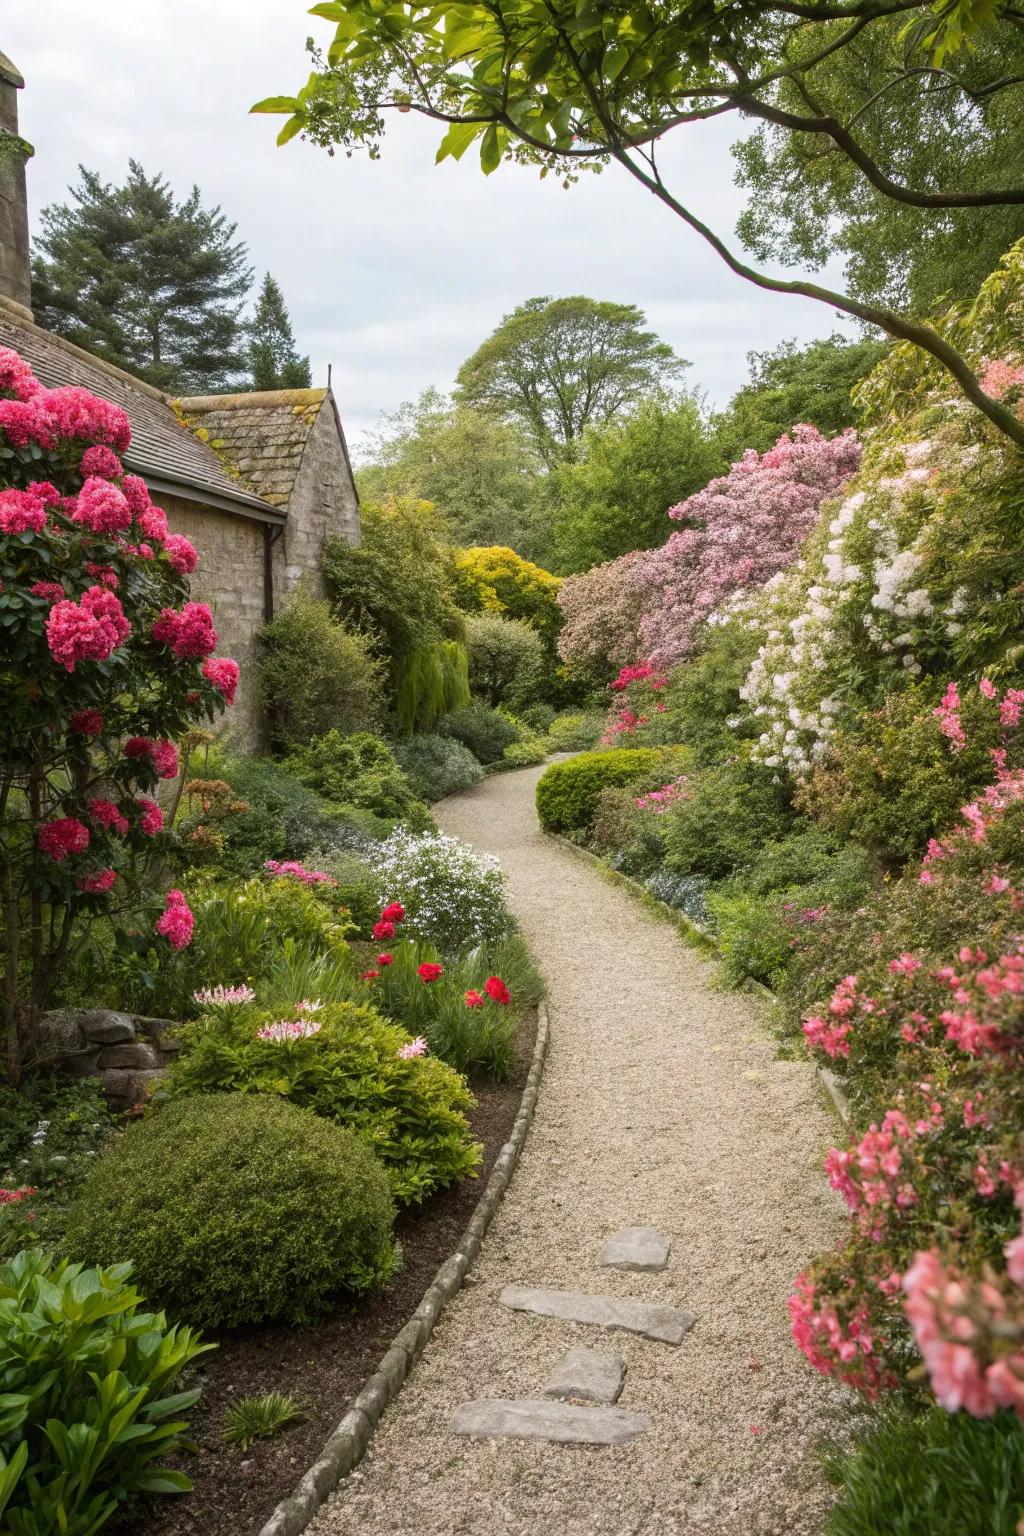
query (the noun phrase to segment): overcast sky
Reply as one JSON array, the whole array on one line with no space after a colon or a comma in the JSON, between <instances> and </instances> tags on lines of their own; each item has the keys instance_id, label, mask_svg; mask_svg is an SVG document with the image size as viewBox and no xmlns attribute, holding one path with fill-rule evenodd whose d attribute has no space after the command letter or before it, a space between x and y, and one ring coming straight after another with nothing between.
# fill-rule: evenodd
<instances>
[{"instance_id":1,"label":"overcast sky","mask_svg":"<svg viewBox=\"0 0 1024 1536\"><path fill-rule=\"evenodd\" d=\"M433 166L440 129L411 115L392 120L380 162L333 157L296 139L281 150L273 143L281 119L247 115L252 102L269 94L292 93L308 74L307 34L330 40L330 25L308 16L300 0L37 0L5 11L0 43L27 80L20 97L22 133L37 149L28 166L30 214L63 197L80 161L110 180L122 180L130 157L165 175L180 195L195 183L236 222L258 274L271 270L283 287L298 341L311 354L314 383L325 383L328 363L353 449L381 415L430 385L448 388L460 363L516 304L535 294L578 294L639 304L659 334L694 364L685 378L722 405L747 376L746 354L794 336L804 341L839 328L834 311L810 301L762 293L732 275L701 241L615 167L566 192L534 171L507 166L485 179L473 158ZM742 199L732 183L731 130L721 121L678 132L662 163L700 215L730 236Z\"/></svg>"}]
</instances>

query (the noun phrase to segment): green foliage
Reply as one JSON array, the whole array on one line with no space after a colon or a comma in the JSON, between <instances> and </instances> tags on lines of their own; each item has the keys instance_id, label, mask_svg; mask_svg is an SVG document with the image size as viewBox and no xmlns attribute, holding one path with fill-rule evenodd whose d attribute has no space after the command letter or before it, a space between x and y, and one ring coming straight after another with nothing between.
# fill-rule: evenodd
<instances>
[{"instance_id":1,"label":"green foliage","mask_svg":"<svg viewBox=\"0 0 1024 1536\"><path fill-rule=\"evenodd\" d=\"M377 504L365 502L361 509L361 543L354 547L339 539L328 540L324 556L324 577L337 614L350 626L372 635L379 655L386 661L389 670L392 706L397 708L404 730L430 725L445 708L459 708L467 699L457 697L460 687L457 655L441 650L442 642L461 640L464 620L452 601L451 557L443 539L444 529L431 503L402 497Z\"/></svg>"},{"instance_id":2,"label":"green foliage","mask_svg":"<svg viewBox=\"0 0 1024 1536\"><path fill-rule=\"evenodd\" d=\"M545 830L555 832L584 832L590 828L597 812L600 794L605 788L630 785L664 765L667 771L671 754L659 752L653 749L614 749L580 754L569 761L550 765L538 782L536 794L537 809L541 824ZM677 772L682 768L682 759L676 756Z\"/></svg>"},{"instance_id":3,"label":"green foliage","mask_svg":"<svg viewBox=\"0 0 1024 1536\"><path fill-rule=\"evenodd\" d=\"M261 630L260 684L274 748L283 753L331 730L347 733L372 730L379 722L383 693L381 663L372 655L368 638L333 617L328 602L315 600L301 585L273 620Z\"/></svg>"},{"instance_id":4,"label":"green foliage","mask_svg":"<svg viewBox=\"0 0 1024 1536\"><path fill-rule=\"evenodd\" d=\"M632 414L600 428L592 427L585 432L575 457L555 470L551 487L553 559L559 572L580 572L633 550L654 547L664 543L671 530L666 510L699 490L727 467L719 445L711 438L697 397L686 394L674 398L657 394L640 402Z\"/></svg>"},{"instance_id":5,"label":"green foliage","mask_svg":"<svg viewBox=\"0 0 1024 1536\"><path fill-rule=\"evenodd\" d=\"M736 146L740 180L752 196L739 225L745 244L760 257L815 267L837 257L845 258L848 282L854 294L924 314L947 298L967 299L1024 231L1020 205L944 209L908 207L870 186L844 153L823 153L814 137L768 127ZM936 92L909 70L926 64L922 55L908 50L906 15L885 17L858 37L855 48L840 48L805 75L781 82L776 99L782 110L806 111L807 90L818 112L855 124L859 143L898 185L973 191L1007 184L1024 112L1020 79L1024 45L1013 27L988 24L946 64L950 89ZM787 59L798 64L838 36L835 22L795 29L788 42ZM895 84L870 112L863 110L866 100L886 80ZM1006 82L1003 89L987 90L998 78Z\"/></svg>"},{"instance_id":6,"label":"green foliage","mask_svg":"<svg viewBox=\"0 0 1024 1536\"><path fill-rule=\"evenodd\" d=\"M535 559L544 536L541 518L543 479L537 457L524 431L516 424L499 421L493 415L451 402L435 390L426 390L415 403L405 402L370 440L370 464L357 472L356 479L363 502L377 503L390 499L414 498L432 502L457 545L507 545Z\"/></svg>"},{"instance_id":7,"label":"green foliage","mask_svg":"<svg viewBox=\"0 0 1024 1536\"><path fill-rule=\"evenodd\" d=\"M504 946L480 947L459 958L443 961L443 975L427 984L417 974L421 963L442 963L436 949L428 944L403 942L394 949L392 964L381 967L373 983L373 997L378 1006L413 1035L425 1037L430 1051L456 1070L471 1076L486 1075L497 1081L507 1078L514 1064L517 1015L524 1003L514 992L511 1005L501 1005L482 994L487 975L500 975L513 990L501 970ZM470 989L485 996L481 1006L467 1006L466 995Z\"/></svg>"},{"instance_id":8,"label":"green foliage","mask_svg":"<svg viewBox=\"0 0 1024 1536\"><path fill-rule=\"evenodd\" d=\"M254 391L271 391L287 389L309 389L312 383L309 356L300 356L296 349L290 321L281 289L271 274L267 273L260 291L254 313L247 326L249 337L249 364L252 376L251 387Z\"/></svg>"},{"instance_id":9,"label":"green foliage","mask_svg":"<svg viewBox=\"0 0 1024 1536\"><path fill-rule=\"evenodd\" d=\"M396 690L395 706L400 728L407 733L430 730L444 712L460 710L470 702L468 651L461 640L446 640L416 649L395 662Z\"/></svg>"},{"instance_id":10,"label":"green foliage","mask_svg":"<svg viewBox=\"0 0 1024 1536\"><path fill-rule=\"evenodd\" d=\"M337 883L331 893L334 903L347 909L354 927L354 937L367 939L379 915L380 906L376 879L372 865L378 842L367 841L353 848L337 847L310 851L307 866L327 874ZM293 989L292 997L321 995L321 989Z\"/></svg>"},{"instance_id":11,"label":"green foliage","mask_svg":"<svg viewBox=\"0 0 1024 1536\"><path fill-rule=\"evenodd\" d=\"M784 834L792 822L793 814L786 789L768 772L741 758L708 768L691 779L692 797L678 802L664 815L668 867L679 873L705 875L713 879L722 878L749 861L765 843Z\"/></svg>"},{"instance_id":12,"label":"green foliage","mask_svg":"<svg viewBox=\"0 0 1024 1536\"><path fill-rule=\"evenodd\" d=\"M232 1401L225 1412L223 1439L229 1443L236 1444L245 1452L257 1439L273 1437L303 1418L303 1413L295 1399L287 1394L273 1390L259 1396L243 1396Z\"/></svg>"},{"instance_id":13,"label":"green foliage","mask_svg":"<svg viewBox=\"0 0 1024 1536\"><path fill-rule=\"evenodd\" d=\"M330 730L324 735L312 739L307 745L294 749L284 765L301 782L328 801L350 804L379 818L422 820L422 808L392 749L380 738L364 732L344 737L338 730Z\"/></svg>"},{"instance_id":14,"label":"green foliage","mask_svg":"<svg viewBox=\"0 0 1024 1536\"><path fill-rule=\"evenodd\" d=\"M404 1059L398 1053L411 1037L371 1008L350 1003L325 1004L316 1014L322 1030L315 1035L284 1043L258 1038L257 1028L275 1021L275 1015L254 1008L221 1011L187 1028L186 1047L172 1067L168 1090L173 1094L202 1094L205 1117L215 1120L225 1105L257 1104L271 1112L282 1098L306 1112L301 1123L318 1125L317 1116L357 1134L382 1162L395 1198L402 1203L418 1201L475 1173L482 1150L473 1140L465 1113L475 1104L463 1078L445 1063L430 1056ZM378 1188L373 1160L364 1152L375 1196ZM276 1302L284 1314L290 1304L285 1296ZM300 1122L294 1113L287 1123L291 1128ZM292 1261L301 1265L301 1245Z\"/></svg>"},{"instance_id":15,"label":"green foliage","mask_svg":"<svg viewBox=\"0 0 1024 1536\"><path fill-rule=\"evenodd\" d=\"M240 757L226 759L217 770L250 809L224 823L224 846L217 861L225 869L243 876L259 870L267 859L304 858L313 848L353 842L358 844L387 835L394 820L350 804L339 805L316 793L280 763L270 758Z\"/></svg>"},{"instance_id":16,"label":"green foliage","mask_svg":"<svg viewBox=\"0 0 1024 1536\"><path fill-rule=\"evenodd\" d=\"M885 355L886 343L868 339L852 342L837 333L799 348L794 341L785 341L771 351L748 353L751 380L736 392L725 411L711 419L715 446L726 463L736 462L749 447L763 453L772 448L781 434L790 432L797 423L810 423L830 438L846 428L859 426L861 417L850 394Z\"/></svg>"},{"instance_id":17,"label":"green foliage","mask_svg":"<svg viewBox=\"0 0 1024 1536\"><path fill-rule=\"evenodd\" d=\"M932 712L939 696L936 688L919 686L891 696L879 711L862 715L855 730L837 733L829 759L814 770L796 797L801 808L841 838L855 837L891 866L899 866L923 852L928 840L956 821L960 807L992 779L991 750L999 746L998 714L974 689L964 700L961 716L967 739L962 749L954 751Z\"/></svg>"},{"instance_id":18,"label":"green foliage","mask_svg":"<svg viewBox=\"0 0 1024 1536\"><path fill-rule=\"evenodd\" d=\"M514 704L519 697L527 697L548 664L542 639L534 629L522 621L489 614L471 616L467 623L470 681L473 692L495 707L502 704Z\"/></svg>"},{"instance_id":19,"label":"green foliage","mask_svg":"<svg viewBox=\"0 0 1024 1536\"><path fill-rule=\"evenodd\" d=\"M645 741L648 729L660 739L684 742L692 748L699 763L711 763L733 755L738 741L753 735L755 724L743 713L739 694L758 646L741 623L731 623L708 628L701 651L691 660L670 672L668 687L657 696L666 706L664 715L655 715L649 728L639 728L639 741Z\"/></svg>"},{"instance_id":20,"label":"green foliage","mask_svg":"<svg viewBox=\"0 0 1024 1536\"><path fill-rule=\"evenodd\" d=\"M558 577L521 557L512 548L493 546L464 548L456 551L454 560L455 600L466 612L486 612L524 621L540 632L551 651L563 619L556 599L561 582Z\"/></svg>"},{"instance_id":21,"label":"green foliage","mask_svg":"<svg viewBox=\"0 0 1024 1536\"><path fill-rule=\"evenodd\" d=\"M398 739L394 746L395 754L415 793L429 804L477 783L482 776L481 765L472 752L459 740L447 735L422 734Z\"/></svg>"},{"instance_id":22,"label":"green foliage","mask_svg":"<svg viewBox=\"0 0 1024 1536\"><path fill-rule=\"evenodd\" d=\"M266 1078L243 1086L268 1090L179 1098L140 1119L97 1161L69 1215L67 1244L93 1262L118 1262L129 1255L141 1285L174 1312L213 1327L279 1321L302 1324L328 1312L341 1293L360 1294L385 1282L398 1263L392 1234L394 1206L383 1169L359 1135L282 1100L307 1096L274 1087L267 1050L278 1052L280 1073L286 1047L262 1046ZM197 1059L215 1050L215 1037L208 1033L185 1058L177 1084L199 1073Z\"/></svg>"},{"instance_id":23,"label":"green foliage","mask_svg":"<svg viewBox=\"0 0 1024 1536\"><path fill-rule=\"evenodd\" d=\"M537 765L545 761L549 751L548 744L543 736L530 734L523 737L505 748L501 761L502 766L517 768Z\"/></svg>"},{"instance_id":24,"label":"green foliage","mask_svg":"<svg viewBox=\"0 0 1024 1536\"><path fill-rule=\"evenodd\" d=\"M113 1127L109 1108L96 1079L71 1081L36 1076L24 1078L17 1090L0 1086L0 1185L10 1189L32 1188L35 1192L31 1197L0 1205L0 1260L11 1256L18 1248L37 1241L49 1246L59 1243L66 1206L82 1176Z\"/></svg>"},{"instance_id":25,"label":"green foliage","mask_svg":"<svg viewBox=\"0 0 1024 1536\"><path fill-rule=\"evenodd\" d=\"M443 735L453 737L469 749L478 762L486 766L500 760L506 749L518 741L523 734L513 717L486 704L481 700L475 699L466 708L442 718L438 728Z\"/></svg>"},{"instance_id":26,"label":"green foliage","mask_svg":"<svg viewBox=\"0 0 1024 1536\"><path fill-rule=\"evenodd\" d=\"M549 750L553 752L567 752L586 751L595 747L603 732L606 717L603 710L593 710L585 713L571 711L559 713L551 722L547 730Z\"/></svg>"},{"instance_id":27,"label":"green foliage","mask_svg":"<svg viewBox=\"0 0 1024 1536\"><path fill-rule=\"evenodd\" d=\"M182 1416L199 1399L199 1390L170 1391L182 1371L207 1348L188 1327L168 1327L164 1314L140 1311L140 1294L127 1282L132 1268L127 1263L103 1270L55 1261L38 1249L24 1250L0 1268L0 1380L4 1389L0 1422L0 1517L9 1536L93 1536L135 1495L189 1491L192 1485L183 1473L156 1465L161 1459L189 1447Z\"/></svg>"},{"instance_id":28,"label":"green foliage","mask_svg":"<svg viewBox=\"0 0 1024 1536\"><path fill-rule=\"evenodd\" d=\"M714 926L716 946L722 962L722 974L729 983L737 987L749 977L775 987L784 975L792 955L793 941L792 927L780 901L763 899L741 889L736 895L710 894L707 899L707 907Z\"/></svg>"},{"instance_id":29,"label":"green foliage","mask_svg":"<svg viewBox=\"0 0 1024 1536\"><path fill-rule=\"evenodd\" d=\"M1016 1536L1024 1507L1024 1428L1013 1413L1005 1409L991 1419L977 1419L964 1412L950 1413L935 1405L922 1414L894 1405L873 1418L872 1426L850 1450L831 1453L828 1471L841 1490L829 1517L828 1536Z\"/></svg>"},{"instance_id":30,"label":"green foliage","mask_svg":"<svg viewBox=\"0 0 1024 1536\"><path fill-rule=\"evenodd\" d=\"M635 306L596 301L581 295L557 299L535 297L518 306L464 364L458 374L459 399L520 423L542 458L550 464L573 455L577 441L589 425L603 426L630 405L638 403L686 366L646 326L645 314Z\"/></svg>"},{"instance_id":31,"label":"green foliage","mask_svg":"<svg viewBox=\"0 0 1024 1536\"><path fill-rule=\"evenodd\" d=\"M236 228L217 207L204 208L198 186L179 202L161 175L150 177L133 159L125 183L116 187L102 181L98 174L80 166L81 184L71 190L73 201L43 209L32 278L33 306L40 324L102 358L175 394L207 394L231 388L246 363L240 308L252 280L245 244L234 240Z\"/></svg>"}]
</instances>

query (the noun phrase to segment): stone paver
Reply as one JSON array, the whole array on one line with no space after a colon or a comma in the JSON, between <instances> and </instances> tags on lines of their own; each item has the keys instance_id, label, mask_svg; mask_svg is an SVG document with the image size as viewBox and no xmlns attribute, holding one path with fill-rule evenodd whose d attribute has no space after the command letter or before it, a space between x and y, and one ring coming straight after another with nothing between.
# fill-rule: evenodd
<instances>
[{"instance_id":1,"label":"stone paver","mask_svg":"<svg viewBox=\"0 0 1024 1536\"><path fill-rule=\"evenodd\" d=\"M602 1266L637 1272L659 1272L666 1268L671 1246L670 1240L653 1227L627 1227L609 1237L603 1245L599 1255L599 1262Z\"/></svg>"},{"instance_id":2,"label":"stone paver","mask_svg":"<svg viewBox=\"0 0 1024 1536\"><path fill-rule=\"evenodd\" d=\"M564 1400L574 1400L602 1404L614 1404L622 1391L625 1374L625 1363L621 1358L604 1351L581 1347L569 1348L544 1385L544 1396Z\"/></svg>"},{"instance_id":3,"label":"stone paver","mask_svg":"<svg viewBox=\"0 0 1024 1536\"><path fill-rule=\"evenodd\" d=\"M514 1285L503 1288L499 1298L502 1305L541 1316L639 1334L653 1340L678 1346L696 1320L693 1314L673 1306L610 1296Z\"/></svg>"},{"instance_id":4,"label":"stone paver","mask_svg":"<svg viewBox=\"0 0 1024 1536\"><path fill-rule=\"evenodd\" d=\"M485 1399L460 1405L453 1417L451 1426L453 1433L480 1438L494 1437L541 1440L565 1444L582 1444L615 1446L628 1444L649 1429L649 1420L644 1415L613 1407L581 1407L545 1399L527 1400Z\"/></svg>"}]
</instances>

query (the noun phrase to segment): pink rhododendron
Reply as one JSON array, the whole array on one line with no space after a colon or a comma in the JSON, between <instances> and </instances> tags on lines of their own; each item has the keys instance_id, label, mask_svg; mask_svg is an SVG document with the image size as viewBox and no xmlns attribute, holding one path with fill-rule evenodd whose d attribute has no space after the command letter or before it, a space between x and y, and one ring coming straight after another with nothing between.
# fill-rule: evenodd
<instances>
[{"instance_id":1,"label":"pink rhododendron","mask_svg":"<svg viewBox=\"0 0 1024 1536\"><path fill-rule=\"evenodd\" d=\"M148 758L160 779L171 779L177 776L179 769L178 752L173 742L145 737L132 737L125 741L123 748L125 756L136 759Z\"/></svg>"},{"instance_id":2,"label":"pink rhododendron","mask_svg":"<svg viewBox=\"0 0 1024 1536\"><path fill-rule=\"evenodd\" d=\"M293 878L304 884L311 885L336 885L336 881L324 871L306 869L300 861L279 861L271 859L264 862L264 868L274 875L281 878Z\"/></svg>"},{"instance_id":3,"label":"pink rhododendron","mask_svg":"<svg viewBox=\"0 0 1024 1536\"><path fill-rule=\"evenodd\" d=\"M70 514L73 521L97 533L109 533L127 529L132 520L131 508L121 490L110 482L94 475L85 481L77 497L74 509Z\"/></svg>"},{"instance_id":4,"label":"pink rhododendron","mask_svg":"<svg viewBox=\"0 0 1024 1536\"><path fill-rule=\"evenodd\" d=\"M172 949L179 951L187 947L192 939L194 928L194 917L182 892L178 890L170 890L165 897L165 911L157 920L155 927L156 932L167 939Z\"/></svg>"},{"instance_id":5,"label":"pink rhododendron","mask_svg":"<svg viewBox=\"0 0 1024 1536\"><path fill-rule=\"evenodd\" d=\"M91 737L97 737L102 734L104 727L104 717L98 709L87 708L74 712L69 718L69 728L73 731Z\"/></svg>"},{"instance_id":6,"label":"pink rhododendron","mask_svg":"<svg viewBox=\"0 0 1024 1536\"><path fill-rule=\"evenodd\" d=\"M86 449L79 464L80 472L85 480L95 476L108 480L119 478L123 473L123 466L115 453L105 445L97 444Z\"/></svg>"},{"instance_id":7,"label":"pink rhododendron","mask_svg":"<svg viewBox=\"0 0 1024 1536\"><path fill-rule=\"evenodd\" d=\"M67 595L61 583L40 581L33 584L29 589L32 594L53 603L62 599Z\"/></svg>"},{"instance_id":8,"label":"pink rhododendron","mask_svg":"<svg viewBox=\"0 0 1024 1536\"><path fill-rule=\"evenodd\" d=\"M85 591L79 603L66 599L55 603L50 612L46 626L47 643L53 658L71 674L78 664L82 660L106 660L130 635L132 627L115 595L98 585Z\"/></svg>"},{"instance_id":9,"label":"pink rhododendron","mask_svg":"<svg viewBox=\"0 0 1024 1536\"><path fill-rule=\"evenodd\" d=\"M65 817L55 819L42 823L37 830L37 842L40 849L56 862L62 862L66 857L84 852L90 843L90 834L88 828L75 817Z\"/></svg>"},{"instance_id":10,"label":"pink rhododendron","mask_svg":"<svg viewBox=\"0 0 1024 1536\"><path fill-rule=\"evenodd\" d=\"M43 392L43 387L34 375L28 362L12 349L0 346L0 391L10 392L18 400L29 400Z\"/></svg>"},{"instance_id":11,"label":"pink rhododendron","mask_svg":"<svg viewBox=\"0 0 1024 1536\"><path fill-rule=\"evenodd\" d=\"M160 508L147 502L145 506L133 508L137 526L145 538L157 544L164 544L170 536L165 512Z\"/></svg>"},{"instance_id":12,"label":"pink rhododendron","mask_svg":"<svg viewBox=\"0 0 1024 1536\"><path fill-rule=\"evenodd\" d=\"M95 825L114 832L119 836L125 836L129 830L129 822L115 802L101 798L93 798L88 802L89 818Z\"/></svg>"},{"instance_id":13,"label":"pink rhododendron","mask_svg":"<svg viewBox=\"0 0 1024 1536\"><path fill-rule=\"evenodd\" d=\"M110 867L87 875L79 879L77 883L80 890L88 894L105 894L113 887L117 879L116 871Z\"/></svg>"},{"instance_id":14,"label":"pink rhododendron","mask_svg":"<svg viewBox=\"0 0 1024 1536\"><path fill-rule=\"evenodd\" d=\"M230 658L222 657L220 658L208 658L203 664L203 674L222 696L228 705L233 705L240 676L240 670L237 662Z\"/></svg>"},{"instance_id":15,"label":"pink rhododendron","mask_svg":"<svg viewBox=\"0 0 1024 1536\"><path fill-rule=\"evenodd\" d=\"M163 542L165 551L172 567L179 574L191 574L196 568L198 557L195 547L187 537L176 534L167 534Z\"/></svg>"},{"instance_id":16,"label":"pink rhododendron","mask_svg":"<svg viewBox=\"0 0 1024 1536\"><path fill-rule=\"evenodd\" d=\"M45 505L41 498L28 491L13 489L0 490L0 534L19 534L27 531L42 532L46 525L47 518Z\"/></svg>"},{"instance_id":17,"label":"pink rhododendron","mask_svg":"<svg viewBox=\"0 0 1024 1536\"><path fill-rule=\"evenodd\" d=\"M199 659L209 656L217 642L217 633L213 625L212 613L208 605L196 602L187 602L179 612L169 608L162 609L160 616L152 625L151 634L156 641L168 645L176 656L183 659Z\"/></svg>"},{"instance_id":18,"label":"pink rhododendron","mask_svg":"<svg viewBox=\"0 0 1024 1536\"><path fill-rule=\"evenodd\" d=\"M136 802L142 813L139 818L139 830L146 836L150 837L155 836L163 830L164 824L164 812L158 804L149 798L139 797Z\"/></svg>"},{"instance_id":19,"label":"pink rhododendron","mask_svg":"<svg viewBox=\"0 0 1024 1536\"><path fill-rule=\"evenodd\" d=\"M54 426L41 394L28 400L0 399L0 431L14 448L23 447L32 442L44 449L50 449L54 442Z\"/></svg>"}]
</instances>

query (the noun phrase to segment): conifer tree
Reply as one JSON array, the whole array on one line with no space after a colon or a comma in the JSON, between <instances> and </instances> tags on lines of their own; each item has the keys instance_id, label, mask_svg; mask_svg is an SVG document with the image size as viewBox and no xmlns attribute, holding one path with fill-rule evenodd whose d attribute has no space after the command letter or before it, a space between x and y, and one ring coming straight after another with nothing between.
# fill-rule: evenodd
<instances>
[{"instance_id":1,"label":"conifer tree","mask_svg":"<svg viewBox=\"0 0 1024 1536\"><path fill-rule=\"evenodd\" d=\"M249 359L252 379L251 388L256 391L310 387L312 381L309 356L301 357L297 352L288 313L280 287L271 274L267 273L260 291L254 315L249 324L250 344Z\"/></svg>"},{"instance_id":2,"label":"conifer tree","mask_svg":"<svg viewBox=\"0 0 1024 1536\"><path fill-rule=\"evenodd\" d=\"M241 309L252 280L245 244L234 239L236 228L217 207L204 208L198 186L179 202L163 176L148 176L138 162L130 160L128 177L122 187L108 184L80 165L81 184L71 189L72 202L44 209L33 265L33 303L38 323L173 394L214 392L233 387L246 362Z\"/></svg>"}]
</instances>

